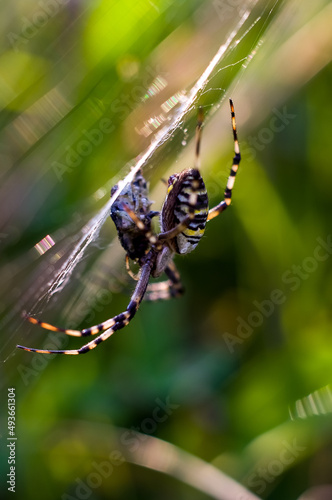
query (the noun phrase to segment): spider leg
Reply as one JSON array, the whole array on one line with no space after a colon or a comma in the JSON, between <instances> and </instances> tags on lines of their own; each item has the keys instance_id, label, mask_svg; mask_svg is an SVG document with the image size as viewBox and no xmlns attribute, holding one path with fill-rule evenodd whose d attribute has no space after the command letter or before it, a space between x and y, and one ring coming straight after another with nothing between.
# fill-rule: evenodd
<instances>
[{"instance_id":1,"label":"spider leg","mask_svg":"<svg viewBox=\"0 0 332 500\"><path fill-rule=\"evenodd\" d=\"M233 163L231 169L224 194L224 200L216 206L209 210L207 221L212 219L217 216L228 207L231 203L232 191L235 181L235 177L237 173L241 157L237 135L234 107L231 98L230 103L232 124L234 143L234 149L235 155L233 159Z\"/></svg>"},{"instance_id":2,"label":"spider leg","mask_svg":"<svg viewBox=\"0 0 332 500\"><path fill-rule=\"evenodd\" d=\"M166 300L172 298L177 297L183 294L184 290L183 286L180 279L180 275L174 263L172 262L166 267L165 272L169 279L165 281L156 283L152 283L148 285L146 294L144 299L148 301L162 300Z\"/></svg>"},{"instance_id":3,"label":"spider leg","mask_svg":"<svg viewBox=\"0 0 332 500\"><path fill-rule=\"evenodd\" d=\"M146 237L149 241L151 245L153 245L157 243L157 238L145 225L130 208L125 204L123 204L123 207L132 220L140 230L144 233ZM156 215L159 212L155 212Z\"/></svg>"},{"instance_id":4,"label":"spider leg","mask_svg":"<svg viewBox=\"0 0 332 500\"><path fill-rule=\"evenodd\" d=\"M23 317L33 324L41 326L43 329L52 331L59 332L72 336L81 337L93 335L97 334L101 331L105 330L111 327L116 323L115 318L112 318L100 324L81 330L64 329L42 321L29 315L25 312L23 312Z\"/></svg>"},{"instance_id":5,"label":"spider leg","mask_svg":"<svg viewBox=\"0 0 332 500\"><path fill-rule=\"evenodd\" d=\"M140 269L138 273L134 274L130 268L130 259L127 253L126 255L125 261L126 265L126 268L127 272L132 279L136 281L138 281L140 276Z\"/></svg>"},{"instance_id":6,"label":"spider leg","mask_svg":"<svg viewBox=\"0 0 332 500\"><path fill-rule=\"evenodd\" d=\"M201 134L204 116L203 115L203 111L202 107L199 107L198 114L198 119L196 127L196 131L195 142L196 143L195 150L195 168L198 169L200 168L200 150Z\"/></svg>"},{"instance_id":7,"label":"spider leg","mask_svg":"<svg viewBox=\"0 0 332 500\"><path fill-rule=\"evenodd\" d=\"M114 332L123 328L129 323L136 313L143 298L147 287L151 272L155 259L155 254L151 254L152 258L151 257L143 264L140 278L137 284L128 306L126 310L120 314L94 328L100 328L100 331L104 331L98 337L78 349L72 350L49 350L30 348L24 346L18 345L15 347L31 352L35 352L45 354L59 354L76 355L86 353L93 349L99 344L109 338Z\"/></svg>"}]
</instances>

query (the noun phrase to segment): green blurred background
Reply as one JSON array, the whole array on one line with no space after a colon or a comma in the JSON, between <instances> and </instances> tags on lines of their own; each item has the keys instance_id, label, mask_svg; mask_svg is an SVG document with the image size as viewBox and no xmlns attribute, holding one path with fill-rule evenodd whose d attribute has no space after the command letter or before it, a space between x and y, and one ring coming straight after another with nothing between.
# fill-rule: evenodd
<instances>
[{"instance_id":1,"label":"green blurred background","mask_svg":"<svg viewBox=\"0 0 332 500\"><path fill-rule=\"evenodd\" d=\"M331 484L326 498L332 498L331 394L332 358L331 323L331 203L332 171L331 167L332 3L288 0L278 2L141 0L136 1L17 0L1 4L0 104L1 182L0 189L1 301L1 496L8 499L7 396L9 386L16 389L16 490L20 499L103 499L204 499L212 496L191 486L193 475L184 476L178 463L167 455L156 438L147 456L149 440L136 431L165 441L186 452L214 465L253 491L260 499L296 499L310 488ZM109 217L69 275L53 294L54 281L65 264L73 263L72 252L92 220L108 201L111 186L126 175L135 161L179 111L192 87L234 29L236 42L226 51L180 124L144 165L144 174L151 184L153 209L160 209L166 190L160 179L193 165L195 124L198 104L204 107L206 119L202 145L202 169L212 207L221 200L233 153L228 97L234 99L242 157L231 208L208 225L204 238L193 254L175 259L187 293L179 300L143 304L131 325L85 356L43 356L16 350L16 343L36 347L58 343L58 348L76 348L84 343L77 339L49 333L22 321L20 314L23 309L59 326L83 328L100 322L124 310L134 285L125 272L124 257ZM160 461L167 474L152 470ZM249 16L240 28L238 23L247 10ZM145 464L150 455L150 469L130 463ZM222 486L215 498L225 498ZM183 481L171 477L178 473Z\"/></svg>"}]
</instances>

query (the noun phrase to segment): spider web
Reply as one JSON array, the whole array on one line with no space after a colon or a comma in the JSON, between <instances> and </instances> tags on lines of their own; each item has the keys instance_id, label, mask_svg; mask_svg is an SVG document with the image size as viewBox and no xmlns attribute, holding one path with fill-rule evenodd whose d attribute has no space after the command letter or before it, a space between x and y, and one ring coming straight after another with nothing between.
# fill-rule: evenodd
<instances>
[{"instance_id":1,"label":"spider web","mask_svg":"<svg viewBox=\"0 0 332 500\"><path fill-rule=\"evenodd\" d=\"M21 311L25 310L40 315L52 297L59 299L72 277L79 264L84 266L100 243L100 233L105 221L109 218L110 209L124 186L130 183L138 170L142 168L144 172L159 163L158 156L166 154L165 146L172 142L178 131L186 135L189 119L195 120L196 112L196 104L199 99L208 99L208 105L203 105L211 110L210 117L214 114L226 97L226 90L223 86L234 89L240 85L248 65L255 55L258 47L262 45L262 36L268 25L271 15L279 4L279 0L267 3L253 0L245 3L243 7L237 9L233 7L232 26L217 50L196 81L188 91L178 91L177 105L173 109L164 125L153 135L149 146L135 160L121 168L118 175L92 195L87 205L108 195L112 186L117 182L119 187L112 197L92 217L79 213L78 221L74 221L53 237L47 236L36 245L28 255L15 260L14 267L21 270L36 259L35 250L39 251L39 258L47 252L48 259L43 259L38 268L32 274L32 279L19 295L15 306L5 313L1 323L2 328L12 323L17 331L21 324L19 319ZM101 257L95 261L85 278L80 277L82 289L67 305L67 309L62 307L65 316L69 314L68 328L72 324L76 326L80 318L70 313L74 302L96 292L96 287L91 274L99 267L105 270L105 261L112 262L113 268L118 260L123 258L123 254L116 246L110 245L108 252L101 251ZM233 61L229 62L241 45L241 41L249 39L251 49L244 54L240 50ZM227 80L227 72L234 67L238 68L235 78ZM1 349L4 350L11 340L10 334ZM119 272L116 277L120 282L126 280ZM10 353L8 357L16 352L15 348L12 344ZM218 10L219 3L214 1L214 7ZM186 139L181 144L187 144Z\"/></svg>"}]
</instances>

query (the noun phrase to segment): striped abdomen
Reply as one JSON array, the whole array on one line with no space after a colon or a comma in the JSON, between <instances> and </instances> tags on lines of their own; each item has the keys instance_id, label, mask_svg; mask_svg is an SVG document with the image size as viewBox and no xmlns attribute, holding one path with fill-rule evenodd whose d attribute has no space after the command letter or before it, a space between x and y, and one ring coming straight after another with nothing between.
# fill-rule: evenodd
<instances>
[{"instance_id":1,"label":"striped abdomen","mask_svg":"<svg viewBox=\"0 0 332 500\"><path fill-rule=\"evenodd\" d=\"M172 250L180 254L188 253L195 249L201 238L204 232L208 213L208 197L204 182L198 170L196 169L189 169L178 174L172 175L168 181L168 190L161 214L161 223L162 231L168 231L184 220L190 214L190 198L193 192L197 197L194 207L194 218L190 222L187 228L170 242Z\"/></svg>"}]
</instances>

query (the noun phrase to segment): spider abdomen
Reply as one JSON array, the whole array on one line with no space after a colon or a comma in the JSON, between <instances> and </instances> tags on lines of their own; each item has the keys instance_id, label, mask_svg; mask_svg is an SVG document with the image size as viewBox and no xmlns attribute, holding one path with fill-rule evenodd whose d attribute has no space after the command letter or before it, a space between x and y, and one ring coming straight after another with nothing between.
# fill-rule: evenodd
<instances>
[{"instance_id":1,"label":"spider abdomen","mask_svg":"<svg viewBox=\"0 0 332 500\"><path fill-rule=\"evenodd\" d=\"M170 242L172 248L176 253L185 254L190 252L195 249L204 233L206 223L208 214L208 197L204 182L198 170L196 169L189 169L177 174L173 175L169 178L167 195L161 213L161 222L162 230L166 231L170 230L185 219L190 214L190 196L194 193L198 196L194 208L194 216L186 229L185 229Z\"/></svg>"}]
</instances>

